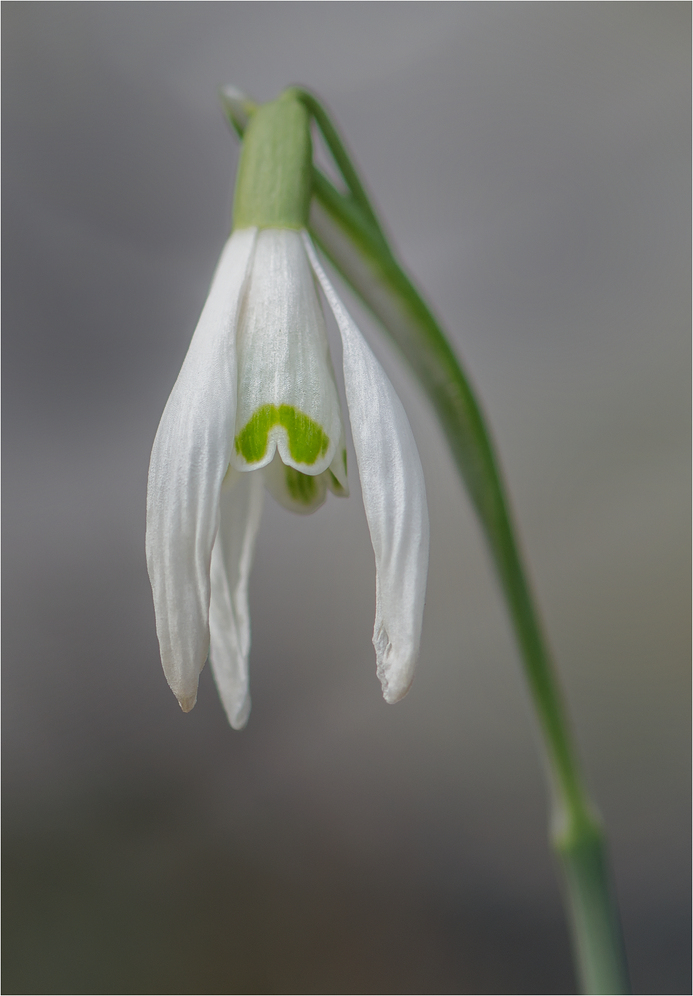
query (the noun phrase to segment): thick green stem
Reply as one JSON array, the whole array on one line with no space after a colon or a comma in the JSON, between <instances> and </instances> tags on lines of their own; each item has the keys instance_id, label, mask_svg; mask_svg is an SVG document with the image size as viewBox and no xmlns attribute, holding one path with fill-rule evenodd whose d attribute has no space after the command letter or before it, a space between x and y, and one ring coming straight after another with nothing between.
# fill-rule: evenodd
<instances>
[{"instance_id":1,"label":"thick green stem","mask_svg":"<svg viewBox=\"0 0 693 996\"><path fill-rule=\"evenodd\" d=\"M629 992L627 965L617 904L613 893L606 842L600 826L594 822L567 837L555 834L553 842L562 869L575 956L583 992L590 994L620 994Z\"/></svg>"}]
</instances>

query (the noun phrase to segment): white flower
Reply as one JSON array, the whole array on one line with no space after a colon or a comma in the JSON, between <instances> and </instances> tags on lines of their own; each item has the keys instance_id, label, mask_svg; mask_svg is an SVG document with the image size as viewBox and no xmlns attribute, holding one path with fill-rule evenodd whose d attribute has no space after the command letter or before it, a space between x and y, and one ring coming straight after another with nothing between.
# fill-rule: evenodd
<instances>
[{"instance_id":1,"label":"white flower","mask_svg":"<svg viewBox=\"0 0 693 996\"><path fill-rule=\"evenodd\" d=\"M199 673L209 655L218 689L232 727L244 727L250 710L247 667L250 642L248 583L265 486L286 508L311 512L325 500L326 490L347 494L345 437L315 276L336 318L342 339L344 378L351 430L376 565L376 614L374 636L378 673L386 702L397 702L409 689L418 655L427 574L429 530L423 473L410 426L392 385L328 281L305 230L246 228L234 231L225 246L207 300L180 373L164 411L152 450L147 497L147 561L154 597L157 630L165 675L184 712L195 705Z\"/></svg>"}]
</instances>

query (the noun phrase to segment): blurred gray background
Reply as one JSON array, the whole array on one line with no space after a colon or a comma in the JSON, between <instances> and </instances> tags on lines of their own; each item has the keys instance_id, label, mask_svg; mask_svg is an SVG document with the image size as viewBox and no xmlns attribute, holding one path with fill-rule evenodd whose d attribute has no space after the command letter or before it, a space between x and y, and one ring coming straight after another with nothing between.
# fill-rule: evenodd
<instances>
[{"instance_id":1,"label":"blurred gray background","mask_svg":"<svg viewBox=\"0 0 693 996\"><path fill-rule=\"evenodd\" d=\"M431 564L420 669L409 698L394 708L381 701L372 645L374 560L354 472L350 501L333 500L311 518L292 517L268 499L251 584L253 713L244 733L228 728L207 668L195 711L183 716L161 673L144 554L145 486L150 447L229 227L238 144L224 122L215 91L230 82L263 101L295 82L319 92L347 138L404 261L438 311L480 392L498 443L541 606L563 678L588 776L608 826L635 992L689 993L689 742L690 4L226 3L3 3L3 110L5 993L569 993L575 991L559 892L546 839L546 801L535 730L507 621L480 534L427 403L391 345L347 293L346 298L405 401L420 448L432 517Z\"/></svg>"}]
</instances>

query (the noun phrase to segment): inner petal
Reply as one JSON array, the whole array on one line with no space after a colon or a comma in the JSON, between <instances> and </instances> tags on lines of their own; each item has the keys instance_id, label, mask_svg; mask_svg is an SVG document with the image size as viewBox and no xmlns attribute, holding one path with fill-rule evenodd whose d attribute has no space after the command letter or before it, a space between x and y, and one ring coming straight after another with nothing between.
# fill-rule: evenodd
<instances>
[{"instance_id":1,"label":"inner petal","mask_svg":"<svg viewBox=\"0 0 693 996\"><path fill-rule=\"evenodd\" d=\"M262 471L266 488L278 503L289 510L301 514L311 513L323 504L327 493L329 470L319 475L306 475L292 467L285 465L277 452L272 462Z\"/></svg>"},{"instance_id":2,"label":"inner petal","mask_svg":"<svg viewBox=\"0 0 693 996\"><path fill-rule=\"evenodd\" d=\"M305 474L320 475L331 465L343 434L340 405L330 358L323 314L314 279L299 232L267 229L259 233L237 332L238 386L235 438L231 461L237 470L251 470L267 465L278 450L284 463Z\"/></svg>"}]
</instances>

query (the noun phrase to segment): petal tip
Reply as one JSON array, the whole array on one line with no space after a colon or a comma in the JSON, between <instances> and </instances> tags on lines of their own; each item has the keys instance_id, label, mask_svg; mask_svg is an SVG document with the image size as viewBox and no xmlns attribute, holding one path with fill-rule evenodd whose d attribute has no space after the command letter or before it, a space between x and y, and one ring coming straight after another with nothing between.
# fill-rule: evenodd
<instances>
[{"instance_id":1,"label":"petal tip","mask_svg":"<svg viewBox=\"0 0 693 996\"><path fill-rule=\"evenodd\" d=\"M376 650L376 674L381 683L384 700L389 704L394 704L402 700L407 694L412 686L418 655L410 648L408 653L397 653L392 645L385 630L381 628L374 636L373 643Z\"/></svg>"},{"instance_id":2,"label":"petal tip","mask_svg":"<svg viewBox=\"0 0 693 996\"><path fill-rule=\"evenodd\" d=\"M392 681L392 675L386 675L382 667L378 666L377 671L377 675L381 683L384 701L389 705L393 705L399 702L407 695L411 688L413 681L413 676L406 681L398 680Z\"/></svg>"},{"instance_id":3,"label":"petal tip","mask_svg":"<svg viewBox=\"0 0 693 996\"><path fill-rule=\"evenodd\" d=\"M251 698L247 694L240 708L238 708L233 716L229 715L229 722L232 728L239 731L245 728L248 722L251 709Z\"/></svg>"},{"instance_id":4,"label":"petal tip","mask_svg":"<svg viewBox=\"0 0 693 996\"><path fill-rule=\"evenodd\" d=\"M178 695L177 697L181 710L185 713L189 713L195 706L197 699L197 691L191 695L186 696L182 695Z\"/></svg>"}]
</instances>

